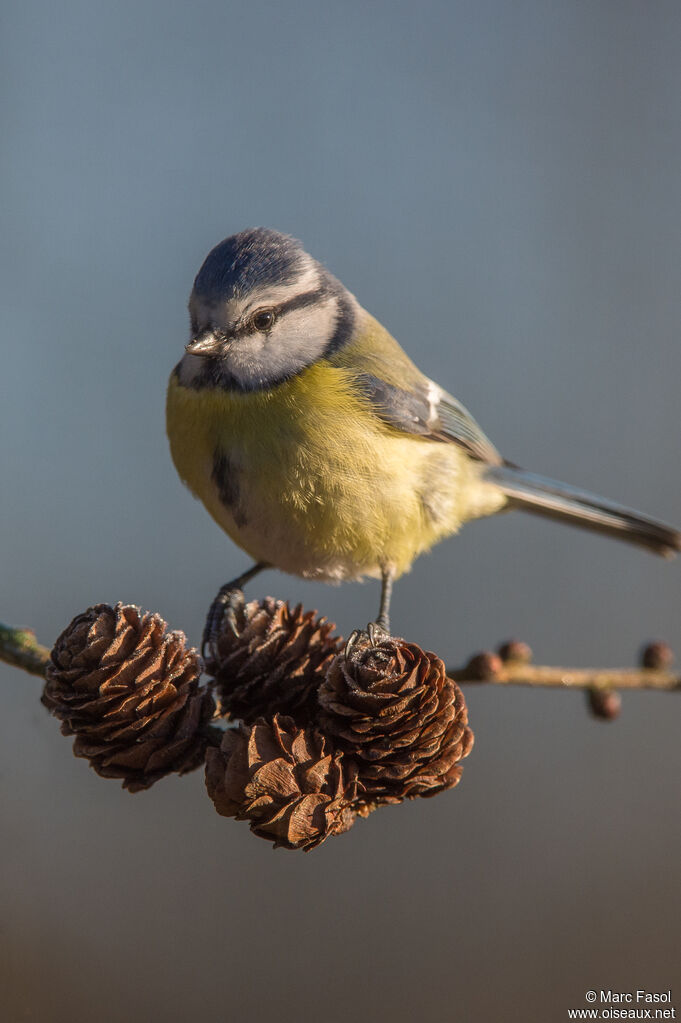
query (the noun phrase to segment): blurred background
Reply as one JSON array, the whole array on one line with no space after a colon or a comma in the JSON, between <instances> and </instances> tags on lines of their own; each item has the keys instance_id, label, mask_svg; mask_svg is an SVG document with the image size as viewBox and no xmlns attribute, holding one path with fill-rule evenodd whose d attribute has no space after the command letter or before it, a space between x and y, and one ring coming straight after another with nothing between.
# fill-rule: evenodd
<instances>
[{"instance_id":1,"label":"blurred background","mask_svg":"<svg viewBox=\"0 0 681 1023\"><path fill-rule=\"evenodd\" d=\"M8 0L0 48L3 103L0 431L2 620L34 627L48 646L74 615L94 602L123 600L154 609L198 643L205 611L218 586L248 564L176 478L164 434L164 384L188 337L186 302L194 275L211 245L247 225L268 225L299 237L400 340L424 371L462 399L508 458L681 524L679 385L681 378L681 10L675 0L365 2L196 0L192 2ZM677 988L681 866L679 696L653 693L626 695L621 720L607 725L590 718L581 693L476 688L467 693L477 743L456 791L383 811L309 855L277 850L212 810L199 772L132 797L79 762L39 701L39 680L0 665L3 706L0 747L0 985L3 1021L253 1020L562 1021L590 989ZM641 642L659 635L681 648L681 565L521 514L476 523L420 561L395 590L394 629L455 663L512 635L530 641L539 662L634 665ZM251 584L249 594L284 596L325 612L344 634L376 613L377 583L331 588L271 573Z\"/></svg>"}]
</instances>

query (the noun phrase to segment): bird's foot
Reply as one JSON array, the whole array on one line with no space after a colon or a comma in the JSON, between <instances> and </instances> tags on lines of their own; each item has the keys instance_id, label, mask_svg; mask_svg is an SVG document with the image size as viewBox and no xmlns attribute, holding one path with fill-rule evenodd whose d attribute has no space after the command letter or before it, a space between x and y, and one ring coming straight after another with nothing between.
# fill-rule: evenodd
<instances>
[{"instance_id":1,"label":"bird's foot","mask_svg":"<svg viewBox=\"0 0 681 1023\"><path fill-rule=\"evenodd\" d=\"M227 628L238 638L239 633L237 614L243 607L245 602L244 592L239 588L228 584L221 588L210 606L203 632L201 650L204 661L210 661L214 659L217 641L221 633Z\"/></svg>"},{"instance_id":2,"label":"bird's foot","mask_svg":"<svg viewBox=\"0 0 681 1023\"><path fill-rule=\"evenodd\" d=\"M347 658L354 647L361 643L367 643L374 648L390 638L390 632L384 626L380 620L368 623L366 629L355 629L349 636L344 649L344 656Z\"/></svg>"},{"instance_id":3,"label":"bird's foot","mask_svg":"<svg viewBox=\"0 0 681 1023\"><path fill-rule=\"evenodd\" d=\"M390 638L390 632L387 623L383 623L380 618L376 621L370 622L367 627L367 631L370 643L373 647L379 645Z\"/></svg>"}]
</instances>

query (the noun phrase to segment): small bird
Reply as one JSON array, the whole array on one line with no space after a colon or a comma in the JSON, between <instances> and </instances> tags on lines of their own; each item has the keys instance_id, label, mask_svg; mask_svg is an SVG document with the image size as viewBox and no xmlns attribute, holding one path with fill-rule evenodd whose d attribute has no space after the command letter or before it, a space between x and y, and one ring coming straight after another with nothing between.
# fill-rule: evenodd
<instances>
[{"instance_id":1,"label":"small bird","mask_svg":"<svg viewBox=\"0 0 681 1023\"><path fill-rule=\"evenodd\" d=\"M464 406L421 372L389 333L323 265L308 255L297 240L273 230L255 227L228 237L211 250L196 276L189 301L191 335L182 358L171 374L167 398L167 429L173 461L181 478L228 535L256 561L252 568L222 587L210 611L203 643L209 642L231 609L234 594L261 569L272 566L294 575L333 582L375 577L383 581L376 627L388 632L392 582L409 569L415 558L471 520L516 508L585 527L669 556L681 549L681 533L629 509L573 487L530 473L503 459Z\"/></svg>"}]
</instances>

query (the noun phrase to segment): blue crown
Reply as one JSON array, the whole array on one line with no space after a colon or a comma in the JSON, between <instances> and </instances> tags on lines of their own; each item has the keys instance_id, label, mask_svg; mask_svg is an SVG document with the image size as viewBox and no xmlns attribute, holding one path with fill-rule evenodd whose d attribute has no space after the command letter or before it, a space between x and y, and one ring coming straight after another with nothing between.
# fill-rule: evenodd
<instances>
[{"instance_id":1,"label":"blue crown","mask_svg":"<svg viewBox=\"0 0 681 1023\"><path fill-rule=\"evenodd\" d=\"M237 294L246 294L267 283L288 284L294 282L301 270L305 253L300 242L288 236L267 228L250 228L226 238L210 251L194 280L194 292L206 297L225 297Z\"/></svg>"}]
</instances>

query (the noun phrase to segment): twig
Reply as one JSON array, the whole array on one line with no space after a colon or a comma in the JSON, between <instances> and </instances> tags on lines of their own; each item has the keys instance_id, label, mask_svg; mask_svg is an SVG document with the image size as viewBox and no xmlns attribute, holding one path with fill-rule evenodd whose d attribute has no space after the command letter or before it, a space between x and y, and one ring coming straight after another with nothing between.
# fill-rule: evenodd
<instances>
[{"instance_id":1,"label":"twig","mask_svg":"<svg viewBox=\"0 0 681 1023\"><path fill-rule=\"evenodd\" d=\"M0 660L38 676L44 676L50 653L49 649L41 645L37 641L33 630L8 626L0 623Z\"/></svg>"},{"instance_id":2,"label":"twig","mask_svg":"<svg viewBox=\"0 0 681 1023\"><path fill-rule=\"evenodd\" d=\"M463 667L448 670L449 677L462 684L484 683L500 685L518 685L542 688L597 690L651 689L665 691L681 690L681 676L658 667L624 668L566 668L530 664L529 648L524 648L524 656L516 659L512 655L505 658L503 646L498 655L490 652L477 655ZM49 649L38 643L32 629L7 626L0 622L0 660L22 669L33 675L44 676L50 653Z\"/></svg>"},{"instance_id":3,"label":"twig","mask_svg":"<svg viewBox=\"0 0 681 1023\"><path fill-rule=\"evenodd\" d=\"M574 689L626 690L639 689L650 689L666 691L681 689L681 677L668 671L645 668L634 669L618 668L567 668L501 661L496 655L479 655L463 668L448 670L448 675L460 684L481 683ZM479 660L483 657L490 662L489 672L480 671Z\"/></svg>"}]
</instances>

